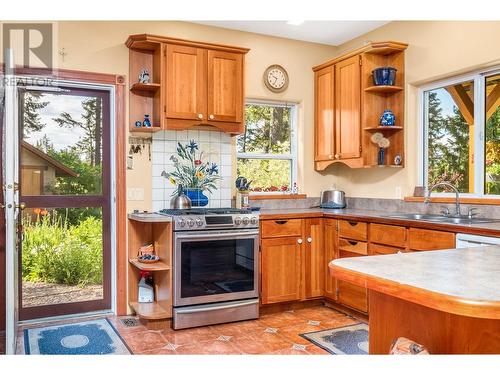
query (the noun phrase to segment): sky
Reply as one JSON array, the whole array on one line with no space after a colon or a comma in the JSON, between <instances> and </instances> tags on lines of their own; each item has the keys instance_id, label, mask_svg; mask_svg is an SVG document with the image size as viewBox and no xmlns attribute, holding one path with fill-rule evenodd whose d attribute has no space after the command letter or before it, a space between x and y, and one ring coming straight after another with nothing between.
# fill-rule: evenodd
<instances>
[{"instance_id":1,"label":"sky","mask_svg":"<svg viewBox=\"0 0 500 375\"><path fill-rule=\"evenodd\" d=\"M83 113L81 102L87 97L69 95L60 95L49 93L44 93L42 100L50 102L47 106L39 111L41 122L45 124L41 131L37 132L31 132L28 138L23 139L35 147L37 141L42 139L45 134L56 150L60 150L70 146L74 146L84 134L84 130L78 127L74 128L68 128L59 126L53 119L58 117L63 112L67 112L76 120L80 120Z\"/></svg>"}]
</instances>

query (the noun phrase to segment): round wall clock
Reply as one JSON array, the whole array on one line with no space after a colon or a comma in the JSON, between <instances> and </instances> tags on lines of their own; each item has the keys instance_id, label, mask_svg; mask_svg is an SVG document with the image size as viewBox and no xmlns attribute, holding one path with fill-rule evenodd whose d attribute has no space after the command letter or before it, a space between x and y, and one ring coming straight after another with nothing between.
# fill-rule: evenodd
<instances>
[{"instance_id":1,"label":"round wall clock","mask_svg":"<svg viewBox=\"0 0 500 375\"><path fill-rule=\"evenodd\" d=\"M267 88L271 91L277 93L285 91L288 87L289 79L288 75L286 71L282 66L278 65L270 65L264 73L264 82Z\"/></svg>"}]
</instances>

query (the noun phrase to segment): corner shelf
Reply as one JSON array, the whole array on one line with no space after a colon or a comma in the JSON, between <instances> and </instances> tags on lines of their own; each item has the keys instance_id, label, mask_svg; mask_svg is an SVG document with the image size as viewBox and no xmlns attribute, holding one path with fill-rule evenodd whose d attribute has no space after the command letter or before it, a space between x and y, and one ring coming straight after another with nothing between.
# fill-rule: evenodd
<instances>
[{"instance_id":1,"label":"corner shelf","mask_svg":"<svg viewBox=\"0 0 500 375\"><path fill-rule=\"evenodd\" d=\"M162 128L158 126L146 127L137 127L133 125L130 125L130 132L143 133L153 133L162 130Z\"/></svg>"},{"instance_id":2,"label":"corner shelf","mask_svg":"<svg viewBox=\"0 0 500 375\"><path fill-rule=\"evenodd\" d=\"M403 90L403 87L399 86L379 85L377 86L373 85L375 86L370 86L365 88L364 91L367 92L372 92L391 93L398 92Z\"/></svg>"},{"instance_id":3,"label":"corner shelf","mask_svg":"<svg viewBox=\"0 0 500 375\"><path fill-rule=\"evenodd\" d=\"M139 82L132 84L131 88L130 86L130 91L135 92L155 92L161 87L159 83L137 83Z\"/></svg>"},{"instance_id":4,"label":"corner shelf","mask_svg":"<svg viewBox=\"0 0 500 375\"><path fill-rule=\"evenodd\" d=\"M135 259L129 259L129 262L133 265L140 270L153 272L158 271L166 271L171 269L171 267L162 261L160 261L153 263L142 263L138 261L138 259L133 258Z\"/></svg>"},{"instance_id":5,"label":"corner shelf","mask_svg":"<svg viewBox=\"0 0 500 375\"><path fill-rule=\"evenodd\" d=\"M169 303L162 301L158 302L148 303L130 302L129 305L135 312L139 317L148 320L152 320L167 319L172 316L171 311L171 307Z\"/></svg>"},{"instance_id":6,"label":"corner shelf","mask_svg":"<svg viewBox=\"0 0 500 375\"><path fill-rule=\"evenodd\" d=\"M399 126L378 126L376 127L367 127L363 128L364 130L369 131L394 131L403 130L403 127Z\"/></svg>"}]
</instances>

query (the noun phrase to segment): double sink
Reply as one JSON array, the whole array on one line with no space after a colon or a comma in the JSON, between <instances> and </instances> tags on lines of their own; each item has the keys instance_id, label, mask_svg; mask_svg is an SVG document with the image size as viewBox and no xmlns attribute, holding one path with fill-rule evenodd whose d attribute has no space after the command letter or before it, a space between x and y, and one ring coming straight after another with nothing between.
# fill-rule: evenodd
<instances>
[{"instance_id":1,"label":"double sink","mask_svg":"<svg viewBox=\"0 0 500 375\"><path fill-rule=\"evenodd\" d=\"M461 216L453 216L430 214L425 214L409 213L407 214L398 214L384 215L384 217L400 219L415 220L455 224L476 224L491 223L500 222L500 219L479 218L475 217Z\"/></svg>"}]
</instances>

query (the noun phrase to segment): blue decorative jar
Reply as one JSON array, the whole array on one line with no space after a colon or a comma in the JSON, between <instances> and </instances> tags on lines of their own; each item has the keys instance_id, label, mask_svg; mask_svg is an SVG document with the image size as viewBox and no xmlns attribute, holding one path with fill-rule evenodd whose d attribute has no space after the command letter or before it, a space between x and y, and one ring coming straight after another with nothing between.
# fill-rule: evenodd
<instances>
[{"instance_id":1,"label":"blue decorative jar","mask_svg":"<svg viewBox=\"0 0 500 375\"><path fill-rule=\"evenodd\" d=\"M380 118L380 125L383 126L394 126L395 124L395 117L394 113L390 110L386 109L383 113Z\"/></svg>"},{"instance_id":2,"label":"blue decorative jar","mask_svg":"<svg viewBox=\"0 0 500 375\"><path fill-rule=\"evenodd\" d=\"M394 86L395 84L396 73L397 69L392 67L381 67L372 71L374 85L378 86L383 85Z\"/></svg>"},{"instance_id":3,"label":"blue decorative jar","mask_svg":"<svg viewBox=\"0 0 500 375\"><path fill-rule=\"evenodd\" d=\"M186 188L185 190L184 188L184 193L190 198L192 207L193 206L200 207L206 206L207 205L209 200L207 196L204 195L202 190L197 188Z\"/></svg>"},{"instance_id":4,"label":"blue decorative jar","mask_svg":"<svg viewBox=\"0 0 500 375\"><path fill-rule=\"evenodd\" d=\"M144 118L143 125L145 127L150 127L152 126L151 121L149 117L151 115L146 114L145 116L144 114Z\"/></svg>"}]
</instances>

